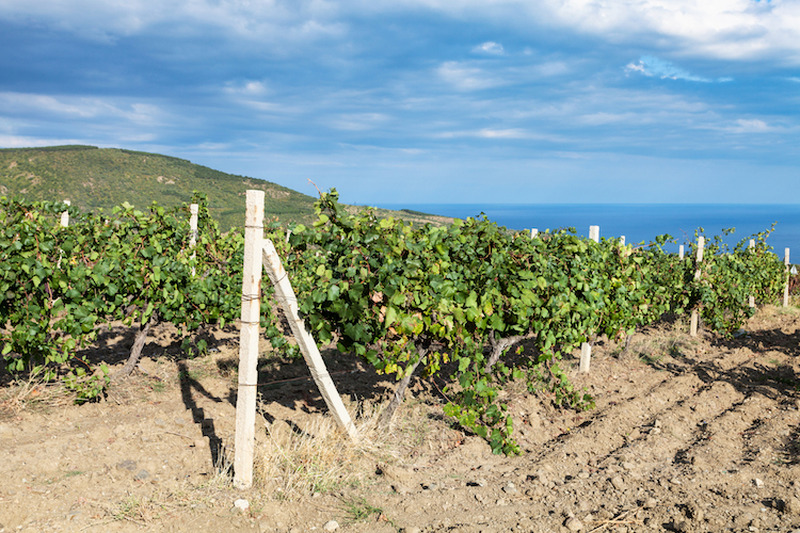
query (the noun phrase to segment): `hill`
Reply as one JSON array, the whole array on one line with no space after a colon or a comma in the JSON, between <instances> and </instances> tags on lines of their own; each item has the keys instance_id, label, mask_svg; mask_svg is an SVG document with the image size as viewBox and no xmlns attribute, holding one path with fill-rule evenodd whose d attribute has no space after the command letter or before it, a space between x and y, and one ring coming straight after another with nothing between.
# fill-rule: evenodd
<instances>
[{"instance_id":1,"label":"hill","mask_svg":"<svg viewBox=\"0 0 800 533\"><path fill-rule=\"evenodd\" d=\"M276 217L281 223L308 222L313 218L313 205L315 198L268 181L229 174L174 157L131 150L78 145L68 145L40 148L0 149L0 196L18 196L30 201L47 201L70 200L73 206L87 210L108 209L126 202L143 209L155 202L166 207L188 203L194 190L208 195L210 211L223 230L243 224L245 208L245 190L256 189L265 191L265 208L268 217ZM444 219L407 212L393 213L407 220L441 223Z\"/></svg>"}]
</instances>

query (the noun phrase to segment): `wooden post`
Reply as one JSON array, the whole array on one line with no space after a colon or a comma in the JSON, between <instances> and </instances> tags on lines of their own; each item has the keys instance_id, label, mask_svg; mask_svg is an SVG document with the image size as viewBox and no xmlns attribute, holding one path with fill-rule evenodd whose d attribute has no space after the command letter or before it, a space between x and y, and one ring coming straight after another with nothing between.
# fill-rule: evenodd
<instances>
[{"instance_id":1,"label":"wooden post","mask_svg":"<svg viewBox=\"0 0 800 533\"><path fill-rule=\"evenodd\" d=\"M190 234L189 247L193 249L196 245L198 234L198 222L199 204L190 204ZM191 271L193 278L196 274L195 266L192 266ZM196 258L196 254L194 251L191 256L192 261Z\"/></svg>"},{"instance_id":2,"label":"wooden post","mask_svg":"<svg viewBox=\"0 0 800 533\"><path fill-rule=\"evenodd\" d=\"M748 249L750 253L754 253L755 249L755 240L750 238L749 242ZM755 305L755 299L753 295L749 295L749 307L754 309Z\"/></svg>"},{"instance_id":3,"label":"wooden post","mask_svg":"<svg viewBox=\"0 0 800 533\"><path fill-rule=\"evenodd\" d=\"M685 254L685 250L684 245L680 245L679 248L679 259L682 260L684 259Z\"/></svg>"},{"instance_id":4,"label":"wooden post","mask_svg":"<svg viewBox=\"0 0 800 533\"><path fill-rule=\"evenodd\" d=\"M198 233L198 222L199 204L190 204L190 240L189 244L191 248L195 247L197 241Z\"/></svg>"},{"instance_id":5,"label":"wooden post","mask_svg":"<svg viewBox=\"0 0 800 533\"><path fill-rule=\"evenodd\" d=\"M701 277L701 265L703 258L704 240L704 236L698 236L697 257L697 268L694 277L695 281L699 281ZM690 332L690 336L694 337L697 336L699 319L699 314L698 309L693 309L691 317Z\"/></svg>"},{"instance_id":6,"label":"wooden post","mask_svg":"<svg viewBox=\"0 0 800 533\"><path fill-rule=\"evenodd\" d=\"M530 232L530 235L531 239L537 237L538 233L538 229L536 228L532 228Z\"/></svg>"},{"instance_id":7,"label":"wooden post","mask_svg":"<svg viewBox=\"0 0 800 533\"><path fill-rule=\"evenodd\" d=\"M783 301L783 307L788 307L789 303L789 287L790 275L789 271L790 265L790 248L785 248L785 252L784 261L786 273L786 282L784 290Z\"/></svg>"},{"instance_id":8,"label":"wooden post","mask_svg":"<svg viewBox=\"0 0 800 533\"><path fill-rule=\"evenodd\" d=\"M313 378L335 420L348 434L351 438L355 439L357 435L356 429L345 407L327 370L316 343L311 335L306 329L304 323L298 314L297 299L287 275L272 241L268 239L263 243L263 260L266 271L275 289L275 296L283 310L291 329Z\"/></svg>"},{"instance_id":9,"label":"wooden post","mask_svg":"<svg viewBox=\"0 0 800 533\"><path fill-rule=\"evenodd\" d=\"M588 342L584 342L581 346L581 353L579 371L581 373L588 373L590 369L591 353L591 346Z\"/></svg>"},{"instance_id":10,"label":"wooden post","mask_svg":"<svg viewBox=\"0 0 800 533\"><path fill-rule=\"evenodd\" d=\"M600 235L600 229L599 225L594 225L589 227L589 239L599 243Z\"/></svg>"},{"instance_id":11,"label":"wooden post","mask_svg":"<svg viewBox=\"0 0 800 533\"><path fill-rule=\"evenodd\" d=\"M622 235L620 238L620 244L623 248L626 244L626 239L625 235Z\"/></svg>"},{"instance_id":12,"label":"wooden post","mask_svg":"<svg viewBox=\"0 0 800 533\"><path fill-rule=\"evenodd\" d=\"M69 212L66 210L61 213L60 224L63 227L67 227L69 224ZM72 201L68 200L64 200L63 202L66 206L70 206Z\"/></svg>"},{"instance_id":13,"label":"wooden post","mask_svg":"<svg viewBox=\"0 0 800 533\"><path fill-rule=\"evenodd\" d=\"M262 252L264 201L264 191L248 190L246 194L246 214L241 317L238 386L238 392L236 406L236 423L234 469L234 486L240 489L246 489L252 486L255 430L258 343L259 339L260 305L260 283L262 267Z\"/></svg>"},{"instance_id":14,"label":"wooden post","mask_svg":"<svg viewBox=\"0 0 800 533\"><path fill-rule=\"evenodd\" d=\"M591 353L591 344L584 342L581 346L581 352L579 370L580 373L588 373L590 369ZM600 229L598 225L591 225L589 229L589 239L599 243Z\"/></svg>"}]
</instances>

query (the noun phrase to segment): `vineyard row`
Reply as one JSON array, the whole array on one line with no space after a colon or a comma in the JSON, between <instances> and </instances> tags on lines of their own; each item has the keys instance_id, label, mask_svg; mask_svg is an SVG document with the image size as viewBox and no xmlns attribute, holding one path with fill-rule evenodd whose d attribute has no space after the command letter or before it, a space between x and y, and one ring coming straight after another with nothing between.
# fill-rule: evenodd
<instances>
[{"instance_id":1,"label":"vineyard row","mask_svg":"<svg viewBox=\"0 0 800 533\"><path fill-rule=\"evenodd\" d=\"M719 237L687 243L693 254L686 260L662 250L671 237L661 236L647 246L624 244L617 239L584 239L569 231L541 232L535 236L509 231L486 219L458 220L448 226L414 225L392 218L379 218L370 210L352 214L339 204L336 191L320 194L314 225L293 227L290 234L273 222L266 225L264 237L273 241L295 290L298 310L309 333L321 343L335 343L340 351L357 354L378 371L398 378L397 391L383 418L387 422L413 375L445 380L446 412L465 428L487 439L496 452L515 453L513 423L497 393L510 379L525 379L531 390L545 391L558 404L573 408L591 407L592 398L572 388L560 358L599 337L621 338L664 318L696 315L699 324L723 334L733 334L754 311L751 302L774 302L787 282L787 266L769 249L766 230L728 250ZM241 230L222 234L208 212L206 199L197 195L197 230L191 228L189 206L167 210L155 205L142 212L125 203L109 213L85 213L63 203L31 203L0 198L0 342L4 361L10 372L42 372L50 379L62 378L84 401L101 396L113 379L105 365L94 366L76 354L94 342L101 327L119 319L136 329L140 346L156 321L171 322L187 333L187 348L203 349L201 341L193 346L191 332L201 327L224 326L240 318L245 244ZM293 355L298 348L287 341L271 304L272 286L263 285L257 321L276 351ZM66 206L70 224L60 224ZM132 352L128 372L139 355ZM702 256L696 243L705 240Z\"/></svg>"}]
</instances>

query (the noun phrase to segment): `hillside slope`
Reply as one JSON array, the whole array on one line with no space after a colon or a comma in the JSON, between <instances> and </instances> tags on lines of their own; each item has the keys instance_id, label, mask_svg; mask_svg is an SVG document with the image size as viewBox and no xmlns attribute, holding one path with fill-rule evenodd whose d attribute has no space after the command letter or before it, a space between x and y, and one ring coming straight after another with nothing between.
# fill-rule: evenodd
<instances>
[{"instance_id":1,"label":"hillside slope","mask_svg":"<svg viewBox=\"0 0 800 533\"><path fill-rule=\"evenodd\" d=\"M244 194L247 189L265 190L265 205L267 213L277 217L282 222L306 222L313 214L313 197L298 192L267 181L228 174L181 159L162 155L121 149L102 149L90 146L59 146L42 148L0 149L0 195L20 196L30 201L45 201L70 200L74 206L87 210L108 209L125 201L143 209L155 201L164 206L173 206L190 201L194 189L208 195L211 212L223 229L240 224L244 213Z\"/></svg>"}]
</instances>

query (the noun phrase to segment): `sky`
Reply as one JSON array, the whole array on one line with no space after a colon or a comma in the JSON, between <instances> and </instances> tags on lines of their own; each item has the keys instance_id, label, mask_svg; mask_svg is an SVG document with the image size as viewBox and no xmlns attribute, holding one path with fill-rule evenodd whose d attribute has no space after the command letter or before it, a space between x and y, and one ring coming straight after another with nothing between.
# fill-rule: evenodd
<instances>
[{"instance_id":1,"label":"sky","mask_svg":"<svg viewBox=\"0 0 800 533\"><path fill-rule=\"evenodd\" d=\"M311 195L335 187L345 202L365 205L444 203L800 203L800 0L287 0L0 0L0 148L79 144L147 151L184 158L222 171L269 180Z\"/></svg>"}]
</instances>

